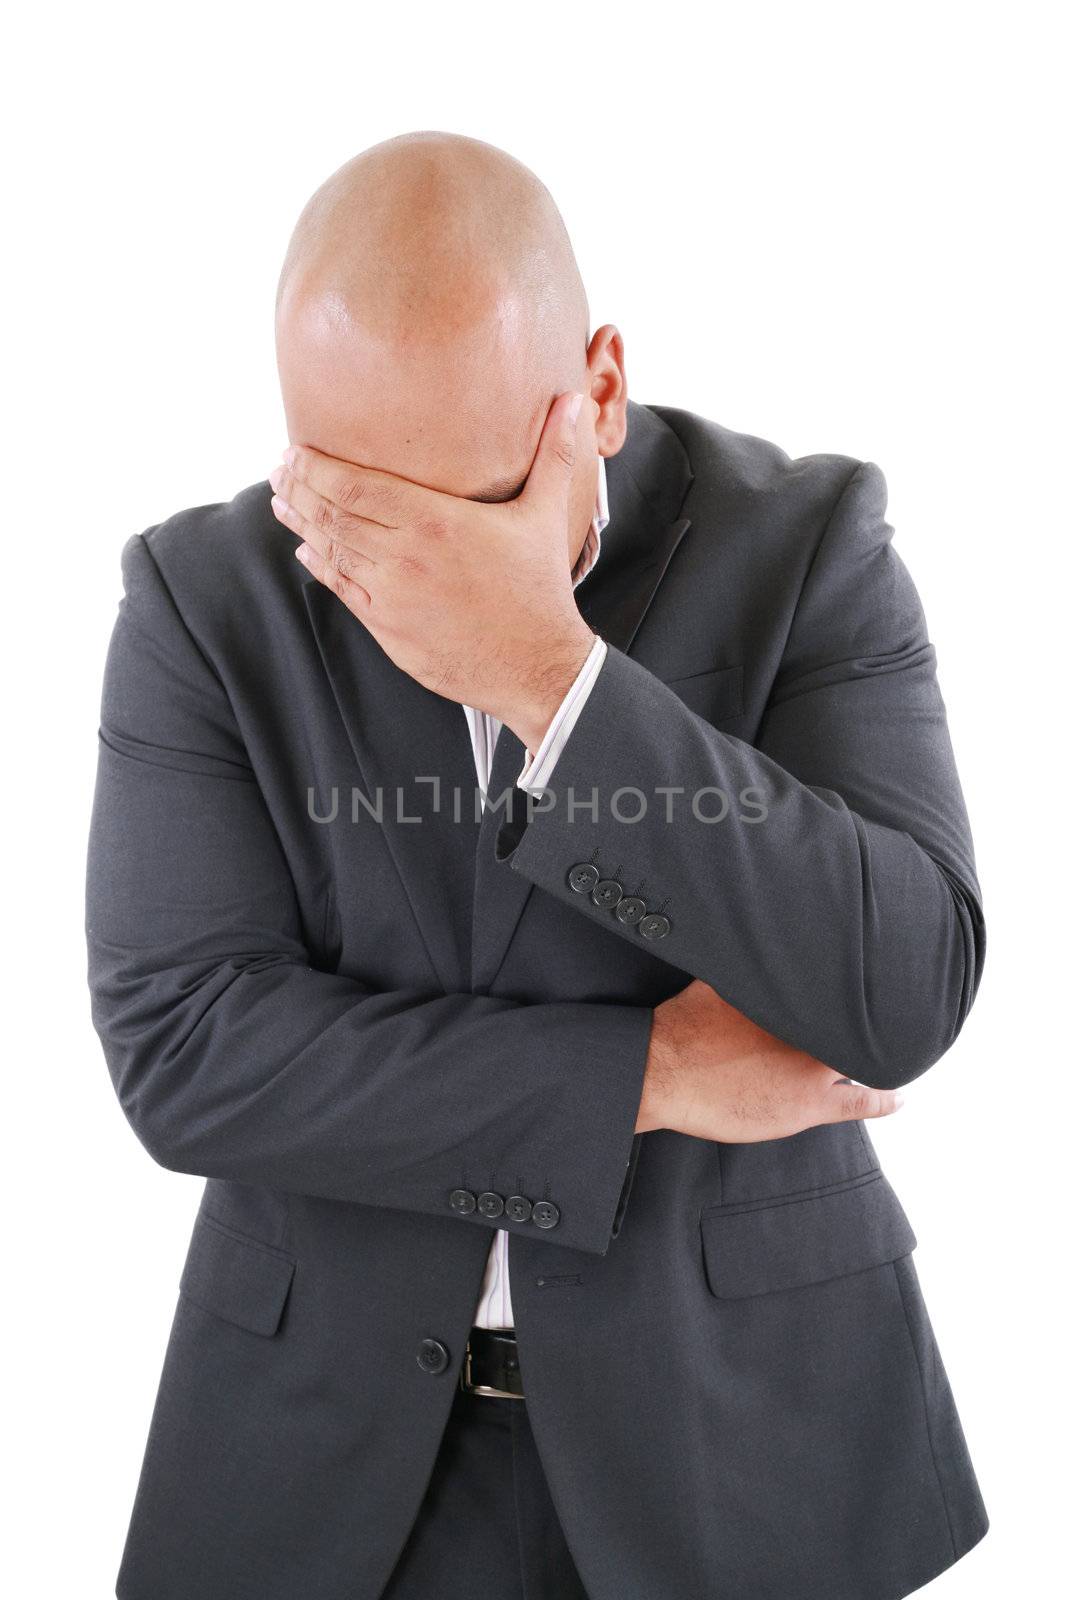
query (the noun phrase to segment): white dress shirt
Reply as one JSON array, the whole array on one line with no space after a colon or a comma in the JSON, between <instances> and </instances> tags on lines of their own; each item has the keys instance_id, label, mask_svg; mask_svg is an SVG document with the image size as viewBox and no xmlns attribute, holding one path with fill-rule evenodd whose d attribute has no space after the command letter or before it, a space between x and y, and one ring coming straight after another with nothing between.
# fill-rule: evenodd
<instances>
[{"instance_id":1,"label":"white dress shirt","mask_svg":"<svg viewBox=\"0 0 1067 1600\"><path fill-rule=\"evenodd\" d=\"M527 790L546 788L568 737L593 686L607 652L606 643L597 636L582 667L549 726L536 754L528 751L517 785ZM514 1328L508 1269L508 1230L498 1227L487 1260L478 1307L474 1319L475 1325L497 1328ZM489 714L464 705L469 728L479 787L486 794L500 723ZM586 542L571 573L575 588L591 570L600 554L600 535L608 520L607 488L604 458L600 456L597 501Z\"/></svg>"}]
</instances>

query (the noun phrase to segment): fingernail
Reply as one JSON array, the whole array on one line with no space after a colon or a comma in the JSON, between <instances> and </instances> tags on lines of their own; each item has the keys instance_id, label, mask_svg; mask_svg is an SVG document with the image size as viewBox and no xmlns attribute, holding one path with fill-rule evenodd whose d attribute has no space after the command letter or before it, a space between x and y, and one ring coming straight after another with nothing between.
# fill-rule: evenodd
<instances>
[{"instance_id":1,"label":"fingernail","mask_svg":"<svg viewBox=\"0 0 1067 1600\"><path fill-rule=\"evenodd\" d=\"M290 507L287 501L276 494L272 496L271 503L272 507L279 516L284 516L289 513Z\"/></svg>"},{"instance_id":2,"label":"fingernail","mask_svg":"<svg viewBox=\"0 0 1067 1600\"><path fill-rule=\"evenodd\" d=\"M893 1092L893 1111L897 1110L904 1102L906 1097L901 1090L897 1090Z\"/></svg>"},{"instance_id":3,"label":"fingernail","mask_svg":"<svg viewBox=\"0 0 1067 1600\"><path fill-rule=\"evenodd\" d=\"M267 479L273 490L277 491L279 488L284 476L284 467L278 466L272 470Z\"/></svg>"},{"instance_id":4,"label":"fingernail","mask_svg":"<svg viewBox=\"0 0 1067 1600\"><path fill-rule=\"evenodd\" d=\"M290 445L283 453L283 459L287 466L291 468L294 464L295 460L295 447Z\"/></svg>"},{"instance_id":5,"label":"fingernail","mask_svg":"<svg viewBox=\"0 0 1067 1600\"><path fill-rule=\"evenodd\" d=\"M297 559L303 564L307 565L308 547L306 543L301 543L294 552Z\"/></svg>"},{"instance_id":6,"label":"fingernail","mask_svg":"<svg viewBox=\"0 0 1067 1600\"><path fill-rule=\"evenodd\" d=\"M566 413L567 423L572 424L576 423L581 407L584 395L580 391L572 394L567 404Z\"/></svg>"}]
</instances>

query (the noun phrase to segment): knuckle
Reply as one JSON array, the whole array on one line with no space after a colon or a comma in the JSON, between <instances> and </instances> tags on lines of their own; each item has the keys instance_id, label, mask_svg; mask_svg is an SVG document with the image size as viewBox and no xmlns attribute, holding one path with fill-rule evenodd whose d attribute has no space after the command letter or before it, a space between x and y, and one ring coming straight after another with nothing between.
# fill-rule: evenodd
<instances>
[{"instance_id":1,"label":"knuckle","mask_svg":"<svg viewBox=\"0 0 1067 1600\"><path fill-rule=\"evenodd\" d=\"M348 574L342 566L330 564L326 569L329 586L338 597L347 602L350 592L354 586Z\"/></svg>"},{"instance_id":2,"label":"knuckle","mask_svg":"<svg viewBox=\"0 0 1067 1600\"><path fill-rule=\"evenodd\" d=\"M396 566L400 574L407 578L419 578L425 573L425 567L423 562L416 554L406 551L398 554L396 558Z\"/></svg>"},{"instance_id":3,"label":"knuckle","mask_svg":"<svg viewBox=\"0 0 1067 1600\"><path fill-rule=\"evenodd\" d=\"M449 525L446 519L438 516L428 516L420 521L420 534L429 540L439 541L445 538L449 531Z\"/></svg>"},{"instance_id":4,"label":"knuckle","mask_svg":"<svg viewBox=\"0 0 1067 1600\"><path fill-rule=\"evenodd\" d=\"M311 521L323 532L328 532L335 526L335 520L333 510L328 502L321 500L315 505Z\"/></svg>"},{"instance_id":5,"label":"knuckle","mask_svg":"<svg viewBox=\"0 0 1067 1600\"><path fill-rule=\"evenodd\" d=\"M341 481L338 487L336 496L338 504L345 509L351 509L362 501L366 492L366 485L359 476L346 476Z\"/></svg>"},{"instance_id":6,"label":"knuckle","mask_svg":"<svg viewBox=\"0 0 1067 1600\"><path fill-rule=\"evenodd\" d=\"M336 539L331 538L327 540L325 552L325 560L328 567L338 576L347 577L349 572L346 552L343 547Z\"/></svg>"},{"instance_id":7,"label":"knuckle","mask_svg":"<svg viewBox=\"0 0 1067 1600\"><path fill-rule=\"evenodd\" d=\"M838 1104L838 1115L841 1120L856 1120L868 1115L871 1107L871 1098L866 1090L857 1088L843 1093Z\"/></svg>"}]
</instances>

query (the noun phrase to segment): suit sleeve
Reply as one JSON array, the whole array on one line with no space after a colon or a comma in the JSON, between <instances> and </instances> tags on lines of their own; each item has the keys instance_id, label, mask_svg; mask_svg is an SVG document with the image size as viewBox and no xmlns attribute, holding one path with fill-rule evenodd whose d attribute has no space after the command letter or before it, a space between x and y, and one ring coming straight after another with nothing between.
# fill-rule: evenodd
<instances>
[{"instance_id":1,"label":"suit sleeve","mask_svg":"<svg viewBox=\"0 0 1067 1600\"><path fill-rule=\"evenodd\" d=\"M699 717L644 667L612 647L554 772L550 794L524 812L496 847L513 868L584 915L711 986L762 1027L860 1082L896 1088L927 1070L956 1040L983 971L985 931L971 837L923 610L885 519L887 483L876 463L858 463L835 504L803 585L776 680L754 744L726 734ZM571 867L589 862L620 882L671 926L653 942L570 884Z\"/></svg>"},{"instance_id":2,"label":"suit sleeve","mask_svg":"<svg viewBox=\"0 0 1067 1600\"><path fill-rule=\"evenodd\" d=\"M222 683L178 612L143 535L136 535L123 550L124 593L108 653L87 870L86 923L92 1014L121 1106L146 1150L165 1168L319 1196L454 1217L457 1225L532 1226L458 1211L449 1202L453 1190L520 1192L558 1207L552 1242L604 1256L622 1218L651 1021L649 1007L571 1003L526 1005L488 996L374 990L352 977L315 970L305 947L293 880Z\"/></svg>"}]
</instances>

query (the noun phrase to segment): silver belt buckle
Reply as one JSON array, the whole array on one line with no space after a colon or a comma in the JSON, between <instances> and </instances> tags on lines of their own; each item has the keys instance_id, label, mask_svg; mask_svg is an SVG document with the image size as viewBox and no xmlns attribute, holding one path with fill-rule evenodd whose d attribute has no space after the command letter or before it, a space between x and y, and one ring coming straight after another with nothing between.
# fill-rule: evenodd
<instances>
[{"instance_id":1,"label":"silver belt buckle","mask_svg":"<svg viewBox=\"0 0 1067 1600\"><path fill-rule=\"evenodd\" d=\"M514 1400L521 1400L525 1398L523 1393L518 1394L488 1385L476 1385L471 1383L471 1354L470 1343L468 1338L463 1362L461 1378L461 1385L464 1390L471 1393Z\"/></svg>"}]
</instances>

